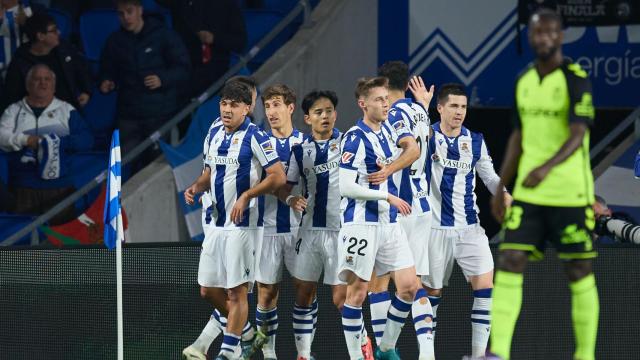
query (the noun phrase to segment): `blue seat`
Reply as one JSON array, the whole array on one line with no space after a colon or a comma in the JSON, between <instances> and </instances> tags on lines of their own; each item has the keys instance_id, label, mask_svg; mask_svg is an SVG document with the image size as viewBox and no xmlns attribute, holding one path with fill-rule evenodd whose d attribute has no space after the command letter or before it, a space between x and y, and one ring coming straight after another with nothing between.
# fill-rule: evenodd
<instances>
[{"instance_id":1,"label":"blue seat","mask_svg":"<svg viewBox=\"0 0 640 360\"><path fill-rule=\"evenodd\" d=\"M19 215L4 213L0 213L0 242L6 239L20 230L31 223L37 217L29 215ZM13 245L29 245L30 243L31 235L29 234L20 239ZM38 230L38 235L42 240L42 235Z\"/></svg>"},{"instance_id":2,"label":"blue seat","mask_svg":"<svg viewBox=\"0 0 640 360\"><path fill-rule=\"evenodd\" d=\"M95 138L94 144L94 148L100 150L109 149L111 134L115 126L115 122L117 95L115 91L105 94L101 93L98 88L94 88L90 99L84 108L85 119L89 125Z\"/></svg>"},{"instance_id":3,"label":"blue seat","mask_svg":"<svg viewBox=\"0 0 640 360\"><path fill-rule=\"evenodd\" d=\"M240 62L240 56L234 53L232 53L230 59L230 67L232 67L239 62ZM251 72L247 66L243 66L235 75L242 75L247 76L251 75Z\"/></svg>"},{"instance_id":4,"label":"blue seat","mask_svg":"<svg viewBox=\"0 0 640 360\"><path fill-rule=\"evenodd\" d=\"M247 52L255 45L281 21L285 17L280 13L275 11L265 10L244 10L243 12L247 29ZM287 42L295 32L296 28L292 25L288 26L257 54L255 58L250 63L250 69L255 70L280 48L283 44Z\"/></svg>"},{"instance_id":5,"label":"blue seat","mask_svg":"<svg viewBox=\"0 0 640 360\"><path fill-rule=\"evenodd\" d=\"M263 9L268 10L277 11L285 14L289 13L295 6L300 0L263 0Z\"/></svg>"},{"instance_id":6,"label":"blue seat","mask_svg":"<svg viewBox=\"0 0 640 360\"><path fill-rule=\"evenodd\" d=\"M82 45L87 59L94 62L98 62L102 51L109 36L120 28L120 24L116 10L103 9L98 10L92 10L85 13L80 16L79 29Z\"/></svg>"},{"instance_id":7,"label":"blue seat","mask_svg":"<svg viewBox=\"0 0 640 360\"><path fill-rule=\"evenodd\" d=\"M69 41L73 28L73 22L71 16L65 11L54 8L47 9L47 13L54 18L57 27L60 32L60 36L64 39Z\"/></svg>"}]
</instances>

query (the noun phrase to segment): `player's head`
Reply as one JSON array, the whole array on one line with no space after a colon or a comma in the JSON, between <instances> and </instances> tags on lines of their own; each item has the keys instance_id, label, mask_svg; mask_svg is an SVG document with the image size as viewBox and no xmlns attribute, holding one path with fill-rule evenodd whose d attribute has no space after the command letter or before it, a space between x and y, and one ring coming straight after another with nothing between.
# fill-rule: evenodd
<instances>
[{"instance_id":1,"label":"player's head","mask_svg":"<svg viewBox=\"0 0 640 360\"><path fill-rule=\"evenodd\" d=\"M143 8L141 0L116 0L116 6L120 22L122 27L127 31L137 33L142 29L144 23L143 16Z\"/></svg>"},{"instance_id":2,"label":"player's head","mask_svg":"<svg viewBox=\"0 0 640 360\"><path fill-rule=\"evenodd\" d=\"M538 59L544 61L548 60L561 51L561 47L563 39L563 33L562 29L563 25L561 16L556 12L547 8L541 8L531 15L529 22L528 39L530 46Z\"/></svg>"},{"instance_id":3,"label":"player's head","mask_svg":"<svg viewBox=\"0 0 640 360\"><path fill-rule=\"evenodd\" d=\"M251 105L251 91L248 86L240 82L230 82L225 85L220 94L220 118L226 128L231 129L235 129L242 124L249 112Z\"/></svg>"},{"instance_id":4,"label":"player's head","mask_svg":"<svg viewBox=\"0 0 640 360\"><path fill-rule=\"evenodd\" d=\"M462 84L452 83L441 85L437 95L437 109L441 118L441 122L445 124L452 129L456 129L461 127L465 119L467 108L467 97L464 86Z\"/></svg>"},{"instance_id":5,"label":"player's head","mask_svg":"<svg viewBox=\"0 0 640 360\"><path fill-rule=\"evenodd\" d=\"M228 79L225 84L227 84L233 81L237 81L246 85L251 89L252 97L252 101L249 112L248 116L252 116L256 105L257 95L257 81L251 76L238 75Z\"/></svg>"},{"instance_id":6,"label":"player's head","mask_svg":"<svg viewBox=\"0 0 640 360\"><path fill-rule=\"evenodd\" d=\"M311 128L313 135L318 135L324 138L331 135L334 127L337 116L336 108L338 103L338 98L335 92L328 90L314 90L307 94L302 101L301 107L304 112L304 120Z\"/></svg>"},{"instance_id":7,"label":"player's head","mask_svg":"<svg viewBox=\"0 0 640 360\"><path fill-rule=\"evenodd\" d=\"M291 126L293 113L295 108L296 98L294 91L287 86L282 84L277 84L268 87L261 96L265 111L268 123L272 129L278 129Z\"/></svg>"},{"instance_id":8,"label":"player's head","mask_svg":"<svg viewBox=\"0 0 640 360\"><path fill-rule=\"evenodd\" d=\"M388 86L389 90L394 91L400 91L404 92L408 89L409 79L410 77L409 72L409 68L407 64L401 61L390 61L383 64L378 70L378 76L386 77L389 82Z\"/></svg>"},{"instance_id":9,"label":"player's head","mask_svg":"<svg viewBox=\"0 0 640 360\"><path fill-rule=\"evenodd\" d=\"M362 110L365 117L372 121L380 123L386 120L389 108L388 79L385 77L372 77L368 78L362 78L358 80L356 87L355 94L358 105Z\"/></svg>"}]
</instances>

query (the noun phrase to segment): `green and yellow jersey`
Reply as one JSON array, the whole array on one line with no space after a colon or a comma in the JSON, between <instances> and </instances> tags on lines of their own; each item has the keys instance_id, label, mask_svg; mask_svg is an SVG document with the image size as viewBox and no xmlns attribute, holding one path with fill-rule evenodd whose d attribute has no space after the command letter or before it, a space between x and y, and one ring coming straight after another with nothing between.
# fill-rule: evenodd
<instances>
[{"instance_id":1,"label":"green and yellow jersey","mask_svg":"<svg viewBox=\"0 0 640 360\"><path fill-rule=\"evenodd\" d=\"M526 188L521 185L528 174L554 156L570 136L570 123L581 122L591 126L594 119L594 108L592 102L591 85L586 72L577 64L566 61L559 67L542 78L532 64L519 76L516 83L515 96L514 126L522 131L522 153L519 164L516 183L513 195L514 199L537 205L563 207L573 207L591 205L594 200L594 186L589 155L589 130L585 134L583 144L564 162L554 167L540 184L533 188Z\"/></svg>"}]
</instances>

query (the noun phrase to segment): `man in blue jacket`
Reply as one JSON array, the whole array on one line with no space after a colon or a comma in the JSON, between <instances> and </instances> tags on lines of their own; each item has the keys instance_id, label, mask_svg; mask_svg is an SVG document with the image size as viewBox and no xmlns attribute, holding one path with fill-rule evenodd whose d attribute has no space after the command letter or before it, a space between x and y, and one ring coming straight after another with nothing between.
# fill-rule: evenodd
<instances>
[{"instance_id":1,"label":"man in blue jacket","mask_svg":"<svg viewBox=\"0 0 640 360\"><path fill-rule=\"evenodd\" d=\"M123 156L160 127L179 109L177 94L179 84L187 80L190 68L189 56L183 43L176 33L165 27L164 22L153 17L143 17L143 10L140 0L116 0L117 8L122 28L109 36L102 54L100 90L105 93L118 89L117 116L118 126L120 130ZM148 150L137 165L144 165L159 153Z\"/></svg>"},{"instance_id":2,"label":"man in blue jacket","mask_svg":"<svg viewBox=\"0 0 640 360\"><path fill-rule=\"evenodd\" d=\"M65 198L74 191L72 174L68 171L69 156L74 153L91 149L93 145L93 138L88 127L76 109L70 104L54 97L56 78L54 73L47 65L39 64L32 67L27 74L26 86L28 94L25 98L11 105L5 110L0 119L0 149L9 153L9 187L14 200L8 207L10 212L26 214L41 214ZM73 204L51 220L51 224L65 223L75 217Z\"/></svg>"}]
</instances>

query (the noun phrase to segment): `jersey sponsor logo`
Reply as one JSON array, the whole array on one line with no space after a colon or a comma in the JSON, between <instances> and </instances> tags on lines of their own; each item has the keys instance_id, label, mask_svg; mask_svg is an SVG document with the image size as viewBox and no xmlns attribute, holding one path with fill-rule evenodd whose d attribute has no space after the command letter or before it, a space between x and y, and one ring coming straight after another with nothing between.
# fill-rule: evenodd
<instances>
[{"instance_id":1,"label":"jersey sponsor logo","mask_svg":"<svg viewBox=\"0 0 640 360\"><path fill-rule=\"evenodd\" d=\"M331 162L325 163L322 164L316 165L312 169L315 174L320 174L328 171L332 169L338 168L339 164L339 162L335 161Z\"/></svg>"},{"instance_id":2,"label":"jersey sponsor logo","mask_svg":"<svg viewBox=\"0 0 640 360\"><path fill-rule=\"evenodd\" d=\"M471 164L472 163L455 160L447 159L443 159L442 162L443 166L449 168L454 168L462 170L471 170Z\"/></svg>"},{"instance_id":3,"label":"jersey sponsor logo","mask_svg":"<svg viewBox=\"0 0 640 360\"><path fill-rule=\"evenodd\" d=\"M584 92L582 96L581 100L575 104L574 110L576 115L586 117L593 119L595 116L595 112L592 101L592 94Z\"/></svg>"},{"instance_id":4,"label":"jersey sponsor logo","mask_svg":"<svg viewBox=\"0 0 640 360\"><path fill-rule=\"evenodd\" d=\"M347 164L350 163L350 162L355 155L354 153L348 152L344 152L342 155L341 160L343 164Z\"/></svg>"},{"instance_id":5,"label":"jersey sponsor logo","mask_svg":"<svg viewBox=\"0 0 640 360\"><path fill-rule=\"evenodd\" d=\"M519 106L518 109L521 117L529 116L536 117L559 117L563 116L563 112L559 110L552 110L547 108L537 107L523 106Z\"/></svg>"},{"instance_id":6,"label":"jersey sponsor logo","mask_svg":"<svg viewBox=\"0 0 640 360\"><path fill-rule=\"evenodd\" d=\"M211 164L218 165L239 165L239 162L237 158L232 158L225 156L209 156L209 161Z\"/></svg>"}]
</instances>

